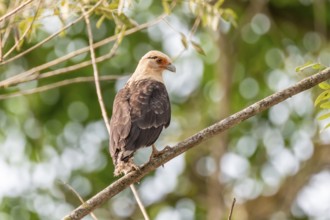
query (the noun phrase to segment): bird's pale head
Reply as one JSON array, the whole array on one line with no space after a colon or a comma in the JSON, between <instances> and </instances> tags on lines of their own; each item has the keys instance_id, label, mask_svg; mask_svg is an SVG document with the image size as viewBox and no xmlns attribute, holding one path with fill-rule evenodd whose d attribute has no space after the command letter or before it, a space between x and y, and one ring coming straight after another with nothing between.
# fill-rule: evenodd
<instances>
[{"instance_id":1,"label":"bird's pale head","mask_svg":"<svg viewBox=\"0 0 330 220\"><path fill-rule=\"evenodd\" d=\"M163 82L162 74L164 70L168 70L172 72L176 72L176 69L171 60L167 55L159 51L153 50L147 53L141 58L137 67L135 71L130 80L130 81L143 79L148 78Z\"/></svg>"}]
</instances>

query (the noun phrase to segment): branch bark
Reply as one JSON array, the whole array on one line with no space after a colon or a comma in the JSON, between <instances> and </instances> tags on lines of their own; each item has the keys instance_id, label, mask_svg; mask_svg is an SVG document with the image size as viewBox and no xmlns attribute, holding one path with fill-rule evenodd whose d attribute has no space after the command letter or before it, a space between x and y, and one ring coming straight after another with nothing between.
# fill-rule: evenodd
<instances>
[{"instance_id":1,"label":"branch bark","mask_svg":"<svg viewBox=\"0 0 330 220\"><path fill-rule=\"evenodd\" d=\"M64 80L49 84L35 88L16 92L7 94L0 94L0 100L1 100L27 95L44 92L53 89L65 86L72 84L89 82L93 82L95 81L94 76L89 77L89 76L85 77L78 77ZM106 76L100 76L99 80L102 81L106 81L117 80L124 77L127 77L127 75L108 75Z\"/></svg>"},{"instance_id":2,"label":"branch bark","mask_svg":"<svg viewBox=\"0 0 330 220\"><path fill-rule=\"evenodd\" d=\"M177 156L218 134L229 129L230 128L275 105L295 95L313 87L322 82L330 78L330 68L327 68L319 73L306 78L286 89L275 93L259 101L236 113L206 128L201 131L177 144L171 148L165 148L157 157L140 167L140 169L129 173L119 179L97 194L62 219L73 220L80 219L91 212L93 210L103 204L109 199L120 192L133 183L138 182L143 177L160 166Z\"/></svg>"}]
</instances>

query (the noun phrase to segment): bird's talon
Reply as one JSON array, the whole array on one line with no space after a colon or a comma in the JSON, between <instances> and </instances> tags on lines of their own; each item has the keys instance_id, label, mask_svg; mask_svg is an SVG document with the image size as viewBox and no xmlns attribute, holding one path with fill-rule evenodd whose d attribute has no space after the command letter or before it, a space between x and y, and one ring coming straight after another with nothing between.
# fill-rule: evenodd
<instances>
[{"instance_id":1,"label":"bird's talon","mask_svg":"<svg viewBox=\"0 0 330 220\"><path fill-rule=\"evenodd\" d=\"M152 152L150 158L150 159L153 158L158 157L161 153L161 151L158 151L155 146L156 145L152 145Z\"/></svg>"},{"instance_id":2,"label":"bird's talon","mask_svg":"<svg viewBox=\"0 0 330 220\"><path fill-rule=\"evenodd\" d=\"M171 150L172 148L168 146L167 146L161 151L162 153L165 152Z\"/></svg>"}]
</instances>

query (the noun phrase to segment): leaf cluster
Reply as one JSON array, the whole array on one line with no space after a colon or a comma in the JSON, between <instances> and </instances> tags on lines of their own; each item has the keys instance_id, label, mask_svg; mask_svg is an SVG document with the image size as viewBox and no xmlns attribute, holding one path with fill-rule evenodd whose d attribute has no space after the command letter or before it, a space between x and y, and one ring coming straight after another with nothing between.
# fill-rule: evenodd
<instances>
[{"instance_id":1,"label":"leaf cluster","mask_svg":"<svg viewBox=\"0 0 330 220\"><path fill-rule=\"evenodd\" d=\"M315 100L314 105L315 107L319 105L320 109L325 110L330 110L330 85L327 81L320 83L319 86L324 91L319 94ZM327 67L320 63L316 63L308 62L306 64L299 66L296 68L296 72L306 75L314 74L325 69ZM328 112L323 114L316 119L320 120L324 120L330 118L330 112ZM324 127L326 128L330 127L330 123L329 123Z\"/></svg>"}]
</instances>

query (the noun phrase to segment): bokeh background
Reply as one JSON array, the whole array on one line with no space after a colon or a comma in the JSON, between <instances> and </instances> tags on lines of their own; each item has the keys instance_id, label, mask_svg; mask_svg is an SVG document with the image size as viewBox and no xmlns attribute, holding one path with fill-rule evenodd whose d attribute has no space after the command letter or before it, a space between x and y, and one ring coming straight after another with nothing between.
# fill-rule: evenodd
<instances>
[{"instance_id":1,"label":"bokeh background","mask_svg":"<svg viewBox=\"0 0 330 220\"><path fill-rule=\"evenodd\" d=\"M205 1L195 0L161 1L144 0L108 1L103 0L90 15L95 43L119 33L119 44L114 56L97 64L101 77L116 75L119 80L102 80L101 87L109 117L115 93L121 88L135 68L140 57L152 49L160 50L172 57L178 73L165 73L165 83L169 92L172 105L172 123L156 143L158 149L177 143L204 128L275 92L287 87L306 76L295 72L296 67L310 61L330 66L330 44L329 40L330 18L330 0L265 0ZM232 219L274 220L293 219L330 220L330 129L324 129L326 121L316 121L320 111L312 104L321 90L314 88L289 99L177 157L143 178L136 186L152 219L160 220L227 219L233 198L237 199ZM68 188L67 183L86 200L116 180L113 174L113 165L108 152L108 137L101 113L93 80L85 78L89 82L73 83L60 87L58 83L93 76L93 71L91 66L40 79L35 78L91 59L88 51L30 75L20 75L19 80L0 85L0 220L60 219L80 204L79 198ZM59 1L33 0L15 14L1 21L1 56L5 62L0 62L0 83L15 76L89 45L84 18L52 39L16 60L7 62L10 58L27 50L82 15L80 5L89 11L99 1L85 1L65 0ZM142 215L130 190L126 189L94 212L98 219L143 219ZM1 0L0 5L0 17L27 1L17 0ZM148 160L151 149L142 149L135 156L136 163L141 164ZM115 40L96 49L96 57L109 54ZM125 36L130 29L151 21L144 29ZM4 56L16 44L15 50ZM46 91L38 92L42 87Z\"/></svg>"}]
</instances>

